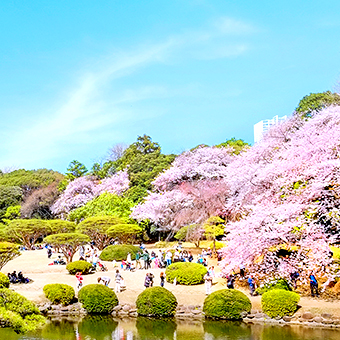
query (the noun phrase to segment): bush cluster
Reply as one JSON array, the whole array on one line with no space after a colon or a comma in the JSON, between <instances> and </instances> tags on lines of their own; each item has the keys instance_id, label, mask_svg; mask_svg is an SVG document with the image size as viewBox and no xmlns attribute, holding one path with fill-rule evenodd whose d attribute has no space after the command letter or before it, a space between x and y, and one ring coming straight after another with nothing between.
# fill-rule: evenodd
<instances>
[{"instance_id":1,"label":"bush cluster","mask_svg":"<svg viewBox=\"0 0 340 340\"><path fill-rule=\"evenodd\" d=\"M242 318L241 315L242 312L250 312L251 308L251 303L248 297L243 293L237 290L231 289L221 289L211 294L206 298L204 302L203 311L207 318L213 318L233 320L237 320Z\"/></svg>"},{"instance_id":2,"label":"bush cluster","mask_svg":"<svg viewBox=\"0 0 340 340\"><path fill-rule=\"evenodd\" d=\"M291 291L291 288L288 282L284 279L276 279L278 280L273 280L256 289L256 291L255 292L260 295L261 295L271 290L276 289L280 289L284 290Z\"/></svg>"},{"instance_id":3,"label":"bush cluster","mask_svg":"<svg viewBox=\"0 0 340 340\"><path fill-rule=\"evenodd\" d=\"M172 283L176 277L176 283L184 285L194 285L202 283L204 280L204 276L207 272L207 269L202 265L197 263L183 262L176 262L167 267L166 272L166 277L168 282Z\"/></svg>"},{"instance_id":4,"label":"bush cluster","mask_svg":"<svg viewBox=\"0 0 340 340\"><path fill-rule=\"evenodd\" d=\"M216 241L215 244L215 249L218 250L223 248L226 247L226 244L222 242L218 241ZM209 245L210 249L213 249L214 244L212 241Z\"/></svg>"},{"instance_id":5,"label":"bush cluster","mask_svg":"<svg viewBox=\"0 0 340 340\"><path fill-rule=\"evenodd\" d=\"M135 261L135 256L140 249L139 247L131 245L112 245L107 247L101 252L100 259L104 261L114 261L112 260L118 261L125 260L127 256L128 253L131 253L131 259Z\"/></svg>"},{"instance_id":6,"label":"bush cluster","mask_svg":"<svg viewBox=\"0 0 340 340\"><path fill-rule=\"evenodd\" d=\"M272 318L278 317L282 317L286 315L289 316L294 314L298 307L297 304L300 300L300 296L297 293L285 290L279 289L275 289L267 292L262 295L261 303L263 312Z\"/></svg>"},{"instance_id":7,"label":"bush cluster","mask_svg":"<svg viewBox=\"0 0 340 340\"><path fill-rule=\"evenodd\" d=\"M32 331L41 326L46 322L45 318L41 316L39 310L35 304L19 294L6 288L2 288L0 291L0 321L3 327L11 327L15 332L19 333L23 333L28 331Z\"/></svg>"},{"instance_id":8,"label":"bush cluster","mask_svg":"<svg viewBox=\"0 0 340 340\"><path fill-rule=\"evenodd\" d=\"M61 304L65 306L70 304L75 298L75 293L74 288L66 284L62 284L57 283L53 284L48 284L44 286L43 290L46 297L46 298L52 302L52 304Z\"/></svg>"},{"instance_id":9,"label":"bush cluster","mask_svg":"<svg viewBox=\"0 0 340 340\"><path fill-rule=\"evenodd\" d=\"M10 284L9 278L4 274L0 272L0 288L9 288Z\"/></svg>"},{"instance_id":10,"label":"bush cluster","mask_svg":"<svg viewBox=\"0 0 340 340\"><path fill-rule=\"evenodd\" d=\"M163 241L160 241L156 242L154 246L157 248L173 248L176 243L177 245L177 242L169 242Z\"/></svg>"},{"instance_id":11,"label":"bush cluster","mask_svg":"<svg viewBox=\"0 0 340 340\"><path fill-rule=\"evenodd\" d=\"M83 287L79 292L78 296L79 300L88 313L93 314L110 314L113 310L114 307L118 305L118 299L115 293L108 287L103 285L97 284L91 284Z\"/></svg>"},{"instance_id":12,"label":"bush cluster","mask_svg":"<svg viewBox=\"0 0 340 340\"><path fill-rule=\"evenodd\" d=\"M82 274L88 274L91 268L92 268L92 264L86 261L76 261L69 263L66 267L66 268L69 272L71 275L75 275L78 272L82 272Z\"/></svg>"},{"instance_id":13,"label":"bush cluster","mask_svg":"<svg viewBox=\"0 0 340 340\"><path fill-rule=\"evenodd\" d=\"M144 316L154 316L165 317L174 316L176 310L177 304L177 300L173 293L166 289L162 287L151 287L143 291L138 297L136 302L137 310L137 314Z\"/></svg>"}]
</instances>

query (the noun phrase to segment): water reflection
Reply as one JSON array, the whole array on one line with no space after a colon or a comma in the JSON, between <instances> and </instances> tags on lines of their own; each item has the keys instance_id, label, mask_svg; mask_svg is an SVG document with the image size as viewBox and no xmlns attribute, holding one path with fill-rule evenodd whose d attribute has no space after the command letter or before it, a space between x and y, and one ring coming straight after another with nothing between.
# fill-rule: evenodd
<instances>
[{"instance_id":1,"label":"water reflection","mask_svg":"<svg viewBox=\"0 0 340 340\"><path fill-rule=\"evenodd\" d=\"M136 323L136 327L140 340L159 340L157 339L164 340L174 340L175 338L177 325L174 319L154 319L143 317L138 317Z\"/></svg>"},{"instance_id":2,"label":"water reflection","mask_svg":"<svg viewBox=\"0 0 340 340\"><path fill-rule=\"evenodd\" d=\"M118 322L113 320L111 316L102 316L98 315L94 316L88 315L82 319L77 328L78 336L80 339L95 340L100 340L115 339L116 335L115 331L118 325Z\"/></svg>"},{"instance_id":3,"label":"water reflection","mask_svg":"<svg viewBox=\"0 0 340 340\"><path fill-rule=\"evenodd\" d=\"M252 331L250 326L242 322L238 321L220 321L206 320L203 324L204 332L212 337L206 336L206 338L210 338L216 340L228 339L233 340L248 339L252 339L251 335Z\"/></svg>"},{"instance_id":4,"label":"water reflection","mask_svg":"<svg viewBox=\"0 0 340 340\"><path fill-rule=\"evenodd\" d=\"M252 325L239 322L214 321L208 320L202 322L200 321L188 320L182 321L171 319L152 319L141 317L134 319L127 318L120 320L114 319L108 316L87 316L82 319L54 319L38 332L33 334L18 335L9 329L0 329L0 339L11 340L274 340L336 340L340 339L340 330L334 329L310 328L293 325L277 326L256 324Z\"/></svg>"}]
</instances>

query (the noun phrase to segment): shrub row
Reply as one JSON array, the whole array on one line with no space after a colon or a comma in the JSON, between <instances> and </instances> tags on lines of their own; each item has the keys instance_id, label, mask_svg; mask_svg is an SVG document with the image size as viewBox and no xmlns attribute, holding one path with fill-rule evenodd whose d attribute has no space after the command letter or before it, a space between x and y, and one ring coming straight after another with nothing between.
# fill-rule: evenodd
<instances>
[{"instance_id":1,"label":"shrub row","mask_svg":"<svg viewBox=\"0 0 340 340\"><path fill-rule=\"evenodd\" d=\"M203 310L207 318L235 320L241 319L243 312L249 313L251 309L251 303L248 297L243 293L237 290L231 289L221 289L209 295L204 301ZM160 316L165 317L174 316L177 305L176 297L168 290L162 287L151 287L143 291L138 297L136 301L137 311L139 315L146 316ZM116 305L118 305L118 299L115 293L109 288L103 285L97 284L91 284L83 287L78 294L79 300L88 313L93 314L107 314L111 313ZM297 293L292 292L280 289L276 289L264 293L262 297L262 308L264 313L273 318L288 315L292 315L297 309L297 304L300 298ZM62 284L49 284L44 287L44 291L47 298L53 303L60 303L65 305L71 302L74 298L74 291L72 287ZM20 299L20 304L15 307L20 314L31 313L36 310L33 304L27 303L23 303Z\"/></svg>"}]
</instances>

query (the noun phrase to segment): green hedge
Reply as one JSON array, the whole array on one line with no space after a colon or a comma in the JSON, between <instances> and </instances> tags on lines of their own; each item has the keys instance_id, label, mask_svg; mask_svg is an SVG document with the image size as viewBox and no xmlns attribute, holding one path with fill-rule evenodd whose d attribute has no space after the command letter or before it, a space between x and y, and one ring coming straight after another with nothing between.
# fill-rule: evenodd
<instances>
[{"instance_id":1,"label":"green hedge","mask_svg":"<svg viewBox=\"0 0 340 340\"><path fill-rule=\"evenodd\" d=\"M32 302L28 300L23 296L17 293L6 288L2 288L0 291L0 321L3 327L11 327L14 331L18 333L22 333L35 330L45 324L46 320L42 315L41 317L39 310L36 305Z\"/></svg>"},{"instance_id":2,"label":"green hedge","mask_svg":"<svg viewBox=\"0 0 340 340\"><path fill-rule=\"evenodd\" d=\"M156 316L165 317L174 316L176 310L177 304L177 300L173 293L166 289L162 287L151 287L144 290L138 297L136 302L137 310L137 314L144 316Z\"/></svg>"},{"instance_id":3,"label":"green hedge","mask_svg":"<svg viewBox=\"0 0 340 340\"><path fill-rule=\"evenodd\" d=\"M256 289L255 293L256 292L259 295L261 295L271 290L276 289L280 289L290 291L292 290L288 282L284 279L280 279L276 280L273 280Z\"/></svg>"},{"instance_id":4,"label":"green hedge","mask_svg":"<svg viewBox=\"0 0 340 340\"><path fill-rule=\"evenodd\" d=\"M115 293L108 287L103 285L97 284L91 284L85 286L79 291L78 296L79 300L88 313L92 314L108 314L112 312L114 307L118 304L118 299Z\"/></svg>"},{"instance_id":5,"label":"green hedge","mask_svg":"<svg viewBox=\"0 0 340 340\"><path fill-rule=\"evenodd\" d=\"M289 316L294 314L297 309L297 304L300 300L300 296L297 293L280 289L271 290L263 294L261 300L262 308L263 312L272 318L278 317L282 317L286 315Z\"/></svg>"},{"instance_id":6,"label":"green hedge","mask_svg":"<svg viewBox=\"0 0 340 340\"><path fill-rule=\"evenodd\" d=\"M166 272L166 277L168 282L173 283L175 277L178 284L187 285L194 285L199 284L204 282L204 276L207 272L207 269L202 265L197 263L183 262L176 262L167 267Z\"/></svg>"},{"instance_id":7,"label":"green hedge","mask_svg":"<svg viewBox=\"0 0 340 340\"><path fill-rule=\"evenodd\" d=\"M56 283L54 284L48 284L44 286L43 290L46 297L48 299L53 303L51 304L56 304L69 305L75 298L75 293L74 288L66 284L62 284Z\"/></svg>"},{"instance_id":8,"label":"green hedge","mask_svg":"<svg viewBox=\"0 0 340 340\"><path fill-rule=\"evenodd\" d=\"M91 268L92 268L92 264L86 261L76 261L69 263L66 267L66 268L69 272L71 275L75 275L78 272L82 272L82 274L88 274Z\"/></svg>"},{"instance_id":9,"label":"green hedge","mask_svg":"<svg viewBox=\"0 0 340 340\"><path fill-rule=\"evenodd\" d=\"M131 259L135 261L135 256L140 249L139 247L131 245L112 245L107 247L101 252L100 259L104 261L113 261L113 260L117 261L126 260L128 252L129 253L131 253Z\"/></svg>"},{"instance_id":10,"label":"green hedge","mask_svg":"<svg viewBox=\"0 0 340 340\"><path fill-rule=\"evenodd\" d=\"M241 315L242 312L250 312L251 308L251 303L248 297L243 293L237 290L233 289L222 289L212 293L206 298L204 302L203 311L207 318L213 318L233 320L237 320L242 318Z\"/></svg>"},{"instance_id":11,"label":"green hedge","mask_svg":"<svg viewBox=\"0 0 340 340\"><path fill-rule=\"evenodd\" d=\"M8 276L0 272L0 288L9 288L10 284L10 280L9 280Z\"/></svg>"}]
</instances>

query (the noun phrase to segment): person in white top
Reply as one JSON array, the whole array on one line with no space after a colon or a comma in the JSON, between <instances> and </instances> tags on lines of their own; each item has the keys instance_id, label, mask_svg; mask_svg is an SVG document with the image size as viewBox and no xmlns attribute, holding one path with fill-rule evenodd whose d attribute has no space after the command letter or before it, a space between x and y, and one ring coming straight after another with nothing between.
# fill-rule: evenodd
<instances>
[{"instance_id":1,"label":"person in white top","mask_svg":"<svg viewBox=\"0 0 340 340\"><path fill-rule=\"evenodd\" d=\"M170 250L168 250L165 257L166 261L166 265L168 266L171 265L172 254Z\"/></svg>"},{"instance_id":2,"label":"person in white top","mask_svg":"<svg viewBox=\"0 0 340 340\"><path fill-rule=\"evenodd\" d=\"M97 282L98 280L99 285L101 283L105 285L106 286L108 286L111 280L111 278L106 276L101 276L103 277L98 277Z\"/></svg>"},{"instance_id":3,"label":"person in white top","mask_svg":"<svg viewBox=\"0 0 340 340\"><path fill-rule=\"evenodd\" d=\"M212 276L210 276L209 271L205 274L204 278L205 284L206 295L207 295L211 294L212 280Z\"/></svg>"},{"instance_id":4,"label":"person in white top","mask_svg":"<svg viewBox=\"0 0 340 340\"><path fill-rule=\"evenodd\" d=\"M127 260L126 260L130 265L132 263L131 254L132 253L128 253L127 256Z\"/></svg>"}]
</instances>

